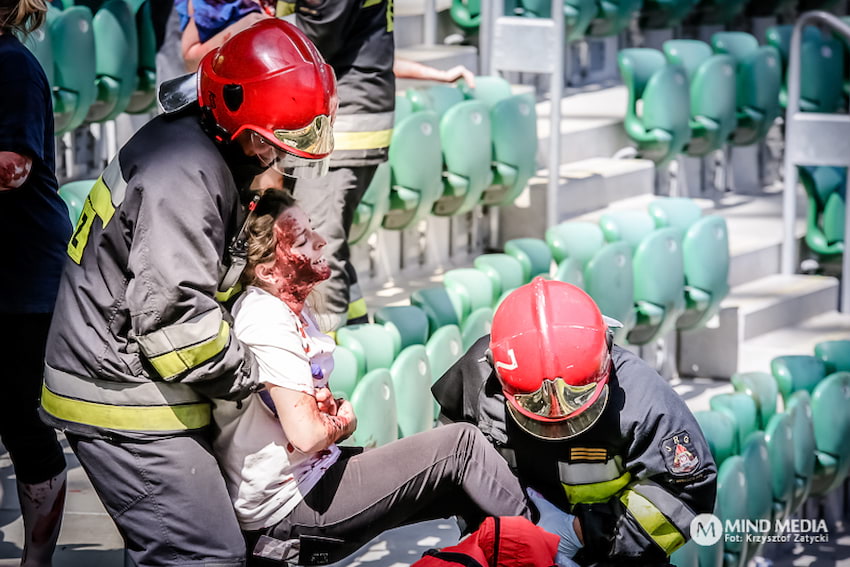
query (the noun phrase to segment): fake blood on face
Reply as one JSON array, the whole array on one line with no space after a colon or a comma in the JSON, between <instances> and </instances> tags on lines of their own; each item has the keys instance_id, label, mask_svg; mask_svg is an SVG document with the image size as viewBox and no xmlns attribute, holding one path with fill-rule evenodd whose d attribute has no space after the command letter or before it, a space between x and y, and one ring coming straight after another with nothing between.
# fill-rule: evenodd
<instances>
[{"instance_id":1,"label":"fake blood on face","mask_svg":"<svg viewBox=\"0 0 850 567\"><path fill-rule=\"evenodd\" d=\"M279 297L293 308L297 306L299 311L307 297L317 284L330 277L330 267L322 258L321 250L324 246L324 239L312 232L305 215L296 207L292 207L282 214L277 221L277 244L275 265L281 280L279 291ZM295 249L306 249L301 239L307 239L306 250L311 256L296 252Z\"/></svg>"}]
</instances>

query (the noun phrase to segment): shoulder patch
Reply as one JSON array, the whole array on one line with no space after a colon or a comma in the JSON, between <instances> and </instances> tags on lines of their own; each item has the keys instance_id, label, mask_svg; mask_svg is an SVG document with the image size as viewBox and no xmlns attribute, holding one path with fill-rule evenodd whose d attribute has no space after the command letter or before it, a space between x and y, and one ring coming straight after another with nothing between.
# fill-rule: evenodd
<instances>
[{"instance_id":1,"label":"shoulder patch","mask_svg":"<svg viewBox=\"0 0 850 567\"><path fill-rule=\"evenodd\" d=\"M607 450L603 448L575 447L571 447L569 462L575 462L579 461L588 462L603 462L608 460Z\"/></svg>"},{"instance_id":2,"label":"shoulder patch","mask_svg":"<svg viewBox=\"0 0 850 567\"><path fill-rule=\"evenodd\" d=\"M700 464L692 439L688 431L684 430L663 440L660 445L660 450L666 467L671 474L676 475L686 475L695 471Z\"/></svg>"}]
</instances>

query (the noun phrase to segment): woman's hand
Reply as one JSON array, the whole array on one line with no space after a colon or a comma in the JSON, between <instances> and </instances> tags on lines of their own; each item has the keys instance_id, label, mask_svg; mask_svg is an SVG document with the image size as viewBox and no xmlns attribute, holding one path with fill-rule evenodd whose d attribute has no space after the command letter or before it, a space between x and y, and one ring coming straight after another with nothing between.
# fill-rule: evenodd
<instances>
[{"instance_id":1,"label":"woman's hand","mask_svg":"<svg viewBox=\"0 0 850 567\"><path fill-rule=\"evenodd\" d=\"M327 387L316 389L315 396L318 410L322 413L332 416L337 415L338 407L338 401L333 396L332 392Z\"/></svg>"},{"instance_id":2,"label":"woman's hand","mask_svg":"<svg viewBox=\"0 0 850 567\"><path fill-rule=\"evenodd\" d=\"M286 436L295 449L305 454L309 454L324 450L334 443L350 436L356 428L356 418L351 404L345 400L332 400L336 410L334 415L321 411L318 399L313 395L271 384L267 384L268 389L277 410L280 423ZM330 400L324 400L323 407L327 408ZM329 394L321 393L323 399ZM319 391L328 389L322 387Z\"/></svg>"}]
</instances>

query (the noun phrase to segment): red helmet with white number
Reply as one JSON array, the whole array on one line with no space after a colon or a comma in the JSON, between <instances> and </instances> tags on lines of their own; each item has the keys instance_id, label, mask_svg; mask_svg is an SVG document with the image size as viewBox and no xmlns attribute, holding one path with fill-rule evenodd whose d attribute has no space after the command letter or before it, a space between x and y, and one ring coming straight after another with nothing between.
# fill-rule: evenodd
<instances>
[{"instance_id":1,"label":"red helmet with white number","mask_svg":"<svg viewBox=\"0 0 850 567\"><path fill-rule=\"evenodd\" d=\"M611 357L606 323L597 305L583 290L571 284L537 278L509 294L498 307L493 319L489 348L492 363L506 397L508 412L520 427L534 436L546 439L565 439L577 435L590 428L599 418L607 403Z\"/></svg>"},{"instance_id":2,"label":"red helmet with white number","mask_svg":"<svg viewBox=\"0 0 850 567\"><path fill-rule=\"evenodd\" d=\"M231 37L217 49L207 54L200 63L198 75L198 97L200 106L210 113L219 130L217 135L223 139L232 140L247 130L252 148L263 164L290 176L321 176L327 169L327 159L333 148L332 126L338 105L334 73L308 38L294 26L277 18L264 19Z\"/></svg>"}]
</instances>

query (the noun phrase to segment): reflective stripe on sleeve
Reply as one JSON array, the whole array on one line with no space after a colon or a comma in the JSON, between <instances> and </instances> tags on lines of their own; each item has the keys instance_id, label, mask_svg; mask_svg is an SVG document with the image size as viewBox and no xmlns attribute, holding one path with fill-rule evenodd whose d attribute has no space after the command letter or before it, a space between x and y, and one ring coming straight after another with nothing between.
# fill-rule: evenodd
<instances>
[{"instance_id":1,"label":"reflective stripe on sleeve","mask_svg":"<svg viewBox=\"0 0 850 567\"><path fill-rule=\"evenodd\" d=\"M597 483L617 479L622 475L623 470L620 457L616 456L606 461L598 463L572 462L574 463L558 462L559 474L559 478L562 483L569 485L576 485Z\"/></svg>"},{"instance_id":2,"label":"reflective stripe on sleeve","mask_svg":"<svg viewBox=\"0 0 850 567\"><path fill-rule=\"evenodd\" d=\"M334 125L334 145L335 151L380 149L388 147L392 136L394 111L378 113L354 114L341 114L337 116Z\"/></svg>"},{"instance_id":3,"label":"reflective stripe on sleeve","mask_svg":"<svg viewBox=\"0 0 850 567\"><path fill-rule=\"evenodd\" d=\"M601 482L584 484L573 485L562 483L563 487L571 505L604 502L608 500L622 490L631 480L630 472L626 472L619 477L611 480Z\"/></svg>"},{"instance_id":4,"label":"reflective stripe on sleeve","mask_svg":"<svg viewBox=\"0 0 850 567\"><path fill-rule=\"evenodd\" d=\"M688 506L657 484L650 481L641 481L631 486L620 495L620 500L651 539L669 555L684 544L686 540L684 535L695 515Z\"/></svg>"}]
</instances>

